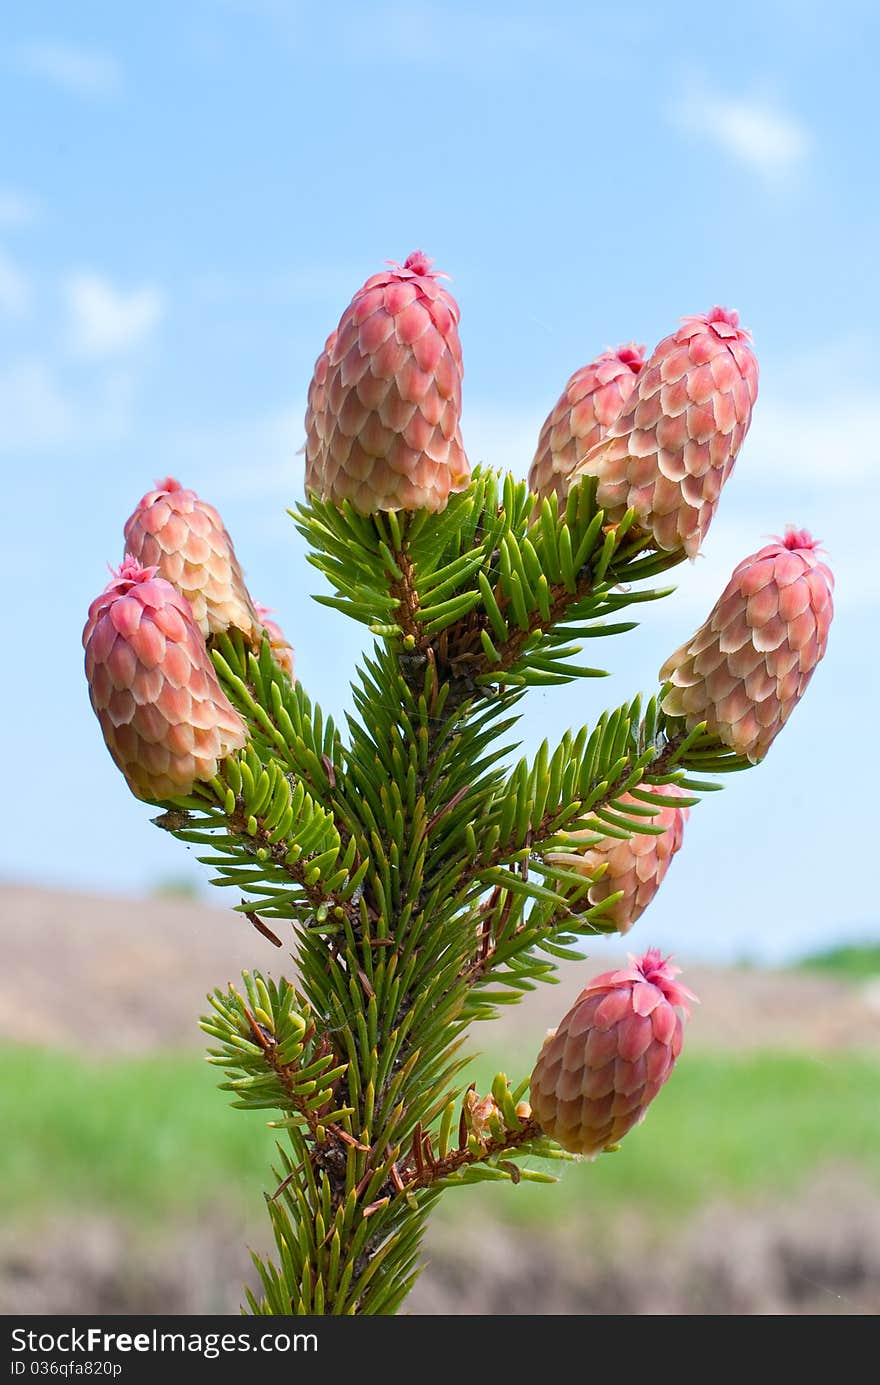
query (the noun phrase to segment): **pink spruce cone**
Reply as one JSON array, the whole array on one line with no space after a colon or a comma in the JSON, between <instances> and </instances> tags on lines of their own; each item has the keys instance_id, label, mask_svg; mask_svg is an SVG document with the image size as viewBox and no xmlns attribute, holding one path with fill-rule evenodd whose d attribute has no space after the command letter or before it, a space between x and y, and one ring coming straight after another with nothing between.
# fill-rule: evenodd
<instances>
[{"instance_id":1,"label":"pink spruce cone","mask_svg":"<svg viewBox=\"0 0 880 1385\"><path fill-rule=\"evenodd\" d=\"M264 630L269 637L270 648L277 663L293 682L294 678L294 658L293 649L277 622L271 618L272 613L271 609L259 603L255 603L255 610Z\"/></svg>"},{"instance_id":2,"label":"pink spruce cone","mask_svg":"<svg viewBox=\"0 0 880 1385\"><path fill-rule=\"evenodd\" d=\"M188 795L196 782L212 779L220 761L246 744L245 726L223 692L188 601L169 582L158 576L156 566L144 567L129 554L90 609L83 634L86 673L92 703L110 753L136 796L150 802Z\"/></svg>"},{"instance_id":3,"label":"pink spruce cone","mask_svg":"<svg viewBox=\"0 0 880 1385\"><path fill-rule=\"evenodd\" d=\"M652 948L640 959L631 956L629 967L599 975L583 990L556 1030L547 1034L531 1078L530 1095L533 1115L545 1132L570 1152L593 1156L620 1140L645 1114L648 1106L670 1075L682 1047L682 1019L676 1007L689 1014L688 1003L697 997L674 979L681 971Z\"/></svg>"},{"instance_id":4,"label":"pink spruce cone","mask_svg":"<svg viewBox=\"0 0 880 1385\"><path fill-rule=\"evenodd\" d=\"M146 566L155 565L160 575L188 599L194 616L205 638L235 628L240 629L251 644L258 644L262 627L247 589L232 542L216 509L170 476L156 483L155 489L145 494L124 526L126 551Z\"/></svg>"},{"instance_id":5,"label":"pink spruce cone","mask_svg":"<svg viewBox=\"0 0 880 1385\"><path fill-rule=\"evenodd\" d=\"M337 504L348 499L355 509L365 514L391 510L444 510L450 493L464 490L471 474L460 434L462 355L458 334L459 308L422 251L412 253L402 267L392 263L389 269L374 275L358 290L318 360L309 390L306 417L306 491Z\"/></svg>"},{"instance_id":6,"label":"pink spruce cone","mask_svg":"<svg viewBox=\"0 0 880 1385\"><path fill-rule=\"evenodd\" d=\"M604 352L571 376L561 396L543 425L528 477L529 489L542 499L556 492L562 500L567 494L570 474L592 446L602 439L611 425L616 421L633 390L644 363L644 347L632 342Z\"/></svg>"},{"instance_id":7,"label":"pink spruce cone","mask_svg":"<svg viewBox=\"0 0 880 1385\"><path fill-rule=\"evenodd\" d=\"M669 715L685 717L689 729L706 720L708 730L718 736L727 746L754 762L761 760L800 699L826 650L833 609L833 575L819 557L819 543L805 530L787 529L786 533L740 563L705 623L660 669L660 680L668 683L661 705Z\"/></svg>"},{"instance_id":8,"label":"pink spruce cone","mask_svg":"<svg viewBox=\"0 0 880 1385\"><path fill-rule=\"evenodd\" d=\"M598 501L614 523L632 506L640 526L652 534L659 549L683 549L691 559L696 555L713 519L723 485L731 473L751 420L758 387L758 368L747 331L740 326L737 312L716 306L707 313L683 319L683 325L656 347L637 379L636 386L618 419L578 466L574 476L598 476Z\"/></svg>"},{"instance_id":9,"label":"pink spruce cone","mask_svg":"<svg viewBox=\"0 0 880 1385\"><path fill-rule=\"evenodd\" d=\"M652 901L664 879L672 859L682 844L684 826L690 810L668 802L649 822L664 829L662 835L634 834L627 839L608 837L579 851L548 853L546 860L586 876L593 876L601 866L607 864L607 871L588 891L589 905L596 905L621 890L624 895L611 908L608 914L621 934L626 934ZM684 796L684 791L674 784L652 789L653 796L669 799ZM624 793L620 803L638 803L639 808L648 806ZM595 834L586 831L573 833L574 837L589 840Z\"/></svg>"}]
</instances>

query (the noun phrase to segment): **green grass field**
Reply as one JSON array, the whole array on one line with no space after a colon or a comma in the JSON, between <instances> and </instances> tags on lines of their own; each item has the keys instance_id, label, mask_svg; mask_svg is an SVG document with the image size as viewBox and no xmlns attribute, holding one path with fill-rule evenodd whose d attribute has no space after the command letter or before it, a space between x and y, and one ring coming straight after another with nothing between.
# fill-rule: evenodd
<instances>
[{"instance_id":1,"label":"green grass field","mask_svg":"<svg viewBox=\"0 0 880 1385\"><path fill-rule=\"evenodd\" d=\"M818 971L844 980L863 981L875 976L880 976L880 944L848 944L805 956L797 965L797 970Z\"/></svg>"},{"instance_id":2,"label":"green grass field","mask_svg":"<svg viewBox=\"0 0 880 1385\"><path fill-rule=\"evenodd\" d=\"M0 1051L0 1122L8 1137L0 1144L0 1215L7 1223L39 1213L99 1211L153 1224L219 1204L248 1220L261 1217L260 1190L272 1187L273 1135L257 1117L230 1108L214 1084L218 1075L193 1052L105 1063L6 1044ZM880 1061L841 1053L825 1059L769 1053L733 1057L701 1053L686 1056L642 1126L629 1135L619 1151L590 1164L549 1166L562 1177L560 1187L489 1185L452 1191L444 1201L447 1216L473 1215L478 1207L508 1220L563 1224L579 1210L601 1220L627 1210L661 1222L717 1197L796 1191L799 1182L824 1165L854 1166L880 1185ZM476 1064L485 1091L494 1068L488 1058Z\"/></svg>"}]
</instances>

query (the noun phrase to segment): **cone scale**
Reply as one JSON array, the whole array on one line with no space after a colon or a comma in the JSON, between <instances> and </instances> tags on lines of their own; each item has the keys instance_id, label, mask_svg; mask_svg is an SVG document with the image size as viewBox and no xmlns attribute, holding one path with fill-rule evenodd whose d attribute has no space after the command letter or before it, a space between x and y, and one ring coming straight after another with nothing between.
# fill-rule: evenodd
<instances>
[{"instance_id":1,"label":"cone scale","mask_svg":"<svg viewBox=\"0 0 880 1385\"><path fill-rule=\"evenodd\" d=\"M665 800L659 811L650 821L652 826L664 829L661 835L634 833L625 839L608 837L595 844L593 832L572 833L588 840L591 844L582 850L548 853L547 861L586 876L592 876L604 865L607 870L588 892L589 905L594 906L622 890L622 897L611 906L607 915L621 934L627 933L652 901L664 879L674 856L681 846L689 808L676 806L673 800L683 794L675 784L654 789L654 796L660 801ZM625 793L619 801L621 805L638 802Z\"/></svg>"},{"instance_id":2,"label":"cone scale","mask_svg":"<svg viewBox=\"0 0 880 1385\"><path fill-rule=\"evenodd\" d=\"M415 251L402 266L394 264L368 280L354 296L317 362L309 390L306 418L306 491L338 505L347 500L362 514L399 510L443 510L450 494L465 489L471 473L460 435L462 356L458 334L459 308L424 254Z\"/></svg>"},{"instance_id":3,"label":"cone scale","mask_svg":"<svg viewBox=\"0 0 880 1385\"><path fill-rule=\"evenodd\" d=\"M222 690L188 601L151 567L144 567L128 556L90 607L83 635L86 673L92 705L98 718L107 747L135 796L153 803L188 795L196 782L211 780L224 757L246 745L245 726Z\"/></svg>"},{"instance_id":4,"label":"cone scale","mask_svg":"<svg viewBox=\"0 0 880 1385\"><path fill-rule=\"evenodd\" d=\"M588 475L598 477L597 498L609 521L617 522L631 506L638 523L662 550L683 549L691 559L698 552L716 511L721 490L730 475L750 423L758 387L758 367L747 333L734 310L716 307L707 313L683 319L682 327L659 343L642 369L626 406L603 440L591 448L572 476Z\"/></svg>"},{"instance_id":5,"label":"cone scale","mask_svg":"<svg viewBox=\"0 0 880 1385\"><path fill-rule=\"evenodd\" d=\"M583 990L556 1030L548 1033L529 1083L532 1114L544 1131L568 1151L593 1157L618 1141L645 1116L648 1107L670 1075L682 1048L683 1018L695 996L675 979L680 971L653 948L640 958L630 957L630 966L598 976Z\"/></svg>"},{"instance_id":6,"label":"cone scale","mask_svg":"<svg viewBox=\"0 0 880 1385\"><path fill-rule=\"evenodd\" d=\"M620 415L631 395L644 362L644 347L630 343L603 353L571 376L562 394L543 425L528 479L530 490L543 499L555 493L563 500L567 494L571 474L593 445L601 440Z\"/></svg>"},{"instance_id":7,"label":"cone scale","mask_svg":"<svg viewBox=\"0 0 880 1385\"><path fill-rule=\"evenodd\" d=\"M826 650L833 611L833 575L820 556L819 543L805 530L790 529L739 564L703 626L663 664L659 677L667 686L661 704L667 715L684 717L689 729L702 722L728 746L754 763L761 760L800 700Z\"/></svg>"},{"instance_id":8,"label":"cone scale","mask_svg":"<svg viewBox=\"0 0 880 1385\"><path fill-rule=\"evenodd\" d=\"M232 541L216 509L171 476L160 481L144 495L124 526L126 552L146 566L155 566L159 576L171 583L187 599L204 638L238 628L256 648L263 628L248 592Z\"/></svg>"}]
</instances>

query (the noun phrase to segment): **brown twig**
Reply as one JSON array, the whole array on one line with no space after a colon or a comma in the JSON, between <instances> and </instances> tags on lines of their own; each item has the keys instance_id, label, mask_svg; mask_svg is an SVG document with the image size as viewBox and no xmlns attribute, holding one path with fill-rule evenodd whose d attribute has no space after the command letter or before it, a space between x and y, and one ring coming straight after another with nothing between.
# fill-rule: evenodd
<instances>
[{"instance_id":1,"label":"brown twig","mask_svg":"<svg viewBox=\"0 0 880 1385\"><path fill-rule=\"evenodd\" d=\"M491 1138L475 1150L468 1145L466 1129L464 1145L429 1164L424 1162L401 1172L406 1191L428 1186L453 1174L462 1168L486 1161L509 1150L514 1150L543 1134L538 1122L530 1117L522 1121L519 1130L505 1130L503 1135Z\"/></svg>"},{"instance_id":2,"label":"brown twig","mask_svg":"<svg viewBox=\"0 0 880 1385\"><path fill-rule=\"evenodd\" d=\"M282 941L259 917L254 911L244 910L245 916L257 931L265 937L275 946L279 948L283 947Z\"/></svg>"},{"instance_id":3,"label":"brown twig","mask_svg":"<svg viewBox=\"0 0 880 1385\"><path fill-rule=\"evenodd\" d=\"M356 1201L360 1199L372 1179L374 1172L372 1168L368 1167L366 1171L358 1183L355 1188L355 1195Z\"/></svg>"},{"instance_id":4,"label":"brown twig","mask_svg":"<svg viewBox=\"0 0 880 1385\"><path fill-rule=\"evenodd\" d=\"M429 835L435 826L464 799L472 787L470 784L466 784L445 804L435 812L435 813L429 820L425 827L425 835Z\"/></svg>"},{"instance_id":5,"label":"brown twig","mask_svg":"<svg viewBox=\"0 0 880 1385\"><path fill-rule=\"evenodd\" d=\"M362 1215L363 1219L368 1219L381 1209L389 1204L390 1200L390 1196L384 1196L371 1204L363 1210Z\"/></svg>"},{"instance_id":6,"label":"brown twig","mask_svg":"<svg viewBox=\"0 0 880 1385\"><path fill-rule=\"evenodd\" d=\"M419 596L413 581L413 567L405 542L403 546L394 556L402 575L391 584L391 593L398 598L398 605L393 617L405 636L409 638L422 654L426 654L431 646L430 637L425 634L423 627L416 617L419 606Z\"/></svg>"},{"instance_id":7,"label":"brown twig","mask_svg":"<svg viewBox=\"0 0 880 1385\"><path fill-rule=\"evenodd\" d=\"M375 998L375 991L370 981L362 967L358 966L357 971L358 977L365 994L368 1000Z\"/></svg>"},{"instance_id":8,"label":"brown twig","mask_svg":"<svg viewBox=\"0 0 880 1385\"><path fill-rule=\"evenodd\" d=\"M298 1169L292 1169L290 1173L284 1178L275 1190L269 1197L269 1201L275 1201L294 1180L298 1172Z\"/></svg>"},{"instance_id":9,"label":"brown twig","mask_svg":"<svg viewBox=\"0 0 880 1385\"><path fill-rule=\"evenodd\" d=\"M422 1129L421 1124L417 1123L413 1134L412 1151L412 1156L416 1169L420 1174L424 1169L424 1162L421 1137Z\"/></svg>"},{"instance_id":10,"label":"brown twig","mask_svg":"<svg viewBox=\"0 0 880 1385\"><path fill-rule=\"evenodd\" d=\"M358 1140L335 1123L331 1122L321 1122L324 1128L329 1130L339 1139L344 1143L360 1152L371 1153L371 1147Z\"/></svg>"}]
</instances>

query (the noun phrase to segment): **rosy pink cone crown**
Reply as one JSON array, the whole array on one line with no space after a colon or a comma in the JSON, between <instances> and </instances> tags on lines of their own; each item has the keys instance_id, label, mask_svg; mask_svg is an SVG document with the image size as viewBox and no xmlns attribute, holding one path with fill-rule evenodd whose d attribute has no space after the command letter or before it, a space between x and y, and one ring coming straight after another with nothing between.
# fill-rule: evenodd
<instances>
[{"instance_id":1,"label":"rosy pink cone crown","mask_svg":"<svg viewBox=\"0 0 880 1385\"><path fill-rule=\"evenodd\" d=\"M632 393L644 362L644 347L630 343L604 352L570 377L562 394L543 425L528 477L529 489L543 499L555 492L563 499L567 493L569 478L576 465L594 445L604 437L609 427L615 422Z\"/></svg>"},{"instance_id":2,"label":"rosy pink cone crown","mask_svg":"<svg viewBox=\"0 0 880 1385\"><path fill-rule=\"evenodd\" d=\"M570 1152L593 1156L620 1140L631 1127L643 1119L647 1108L669 1076L682 1048L683 1028L679 1008L687 1015L689 1002L697 998L675 979L680 971L653 948L640 959L631 956L629 967L599 975L583 990L556 1030L547 1035L532 1075L530 1094L532 1113L545 1132Z\"/></svg>"},{"instance_id":3,"label":"rosy pink cone crown","mask_svg":"<svg viewBox=\"0 0 880 1385\"><path fill-rule=\"evenodd\" d=\"M188 599L194 616L205 638L237 627L254 646L259 642L261 626L252 602L232 542L216 509L169 476L144 495L124 526L126 551L146 566L155 566L160 574Z\"/></svg>"},{"instance_id":4,"label":"rosy pink cone crown","mask_svg":"<svg viewBox=\"0 0 880 1385\"><path fill-rule=\"evenodd\" d=\"M277 663L293 682L294 678L294 656L293 649L279 625L272 617L271 609L256 602L255 610L264 630L268 636L271 650Z\"/></svg>"},{"instance_id":5,"label":"rosy pink cone crown","mask_svg":"<svg viewBox=\"0 0 880 1385\"><path fill-rule=\"evenodd\" d=\"M815 669L825 653L833 610L833 575L820 559L818 543L806 530L787 529L785 537L776 539L737 565L728 584L703 626L663 664L659 677L668 684L661 703L668 715L685 717L689 729L702 722L729 747L753 762L761 760L805 691Z\"/></svg>"},{"instance_id":6,"label":"rosy pink cone crown","mask_svg":"<svg viewBox=\"0 0 880 1385\"><path fill-rule=\"evenodd\" d=\"M100 596L92 602L83 634L86 673L91 700L110 753L136 796L151 802L187 795L195 783L212 779L220 761L246 743L245 726L222 691L188 601L152 567L145 567L128 555Z\"/></svg>"},{"instance_id":7,"label":"rosy pink cone crown","mask_svg":"<svg viewBox=\"0 0 880 1385\"><path fill-rule=\"evenodd\" d=\"M588 890L588 902L594 906L622 890L622 897L611 906L607 914L621 934L626 934L652 901L664 879L672 859L682 844L684 826L690 810L667 800L650 822L652 826L664 829L659 835L633 833L628 839L608 838L577 851L548 853L547 861L586 876L594 876L601 867L606 866L605 874ZM662 801L684 796L679 786L670 784L652 790L653 796ZM644 803L625 793L619 800L620 804L635 803L644 808ZM571 835L592 841L593 833L584 832Z\"/></svg>"},{"instance_id":8,"label":"rosy pink cone crown","mask_svg":"<svg viewBox=\"0 0 880 1385\"><path fill-rule=\"evenodd\" d=\"M396 264L370 278L355 295L317 361L309 390L305 423L306 491L339 505L346 499L361 513L395 510L444 510L450 493L464 490L471 474L460 434L462 355L458 332L459 308L421 251L412 253L402 267Z\"/></svg>"},{"instance_id":9,"label":"rosy pink cone crown","mask_svg":"<svg viewBox=\"0 0 880 1385\"><path fill-rule=\"evenodd\" d=\"M614 523L632 506L640 527L651 533L658 547L667 551L683 548L689 557L695 557L714 517L722 487L731 473L749 425L758 389L758 367L747 333L734 310L716 307L704 314L683 319L682 327L659 343L645 364L625 406L603 440L592 446L574 474L598 477L598 502Z\"/></svg>"}]
</instances>

